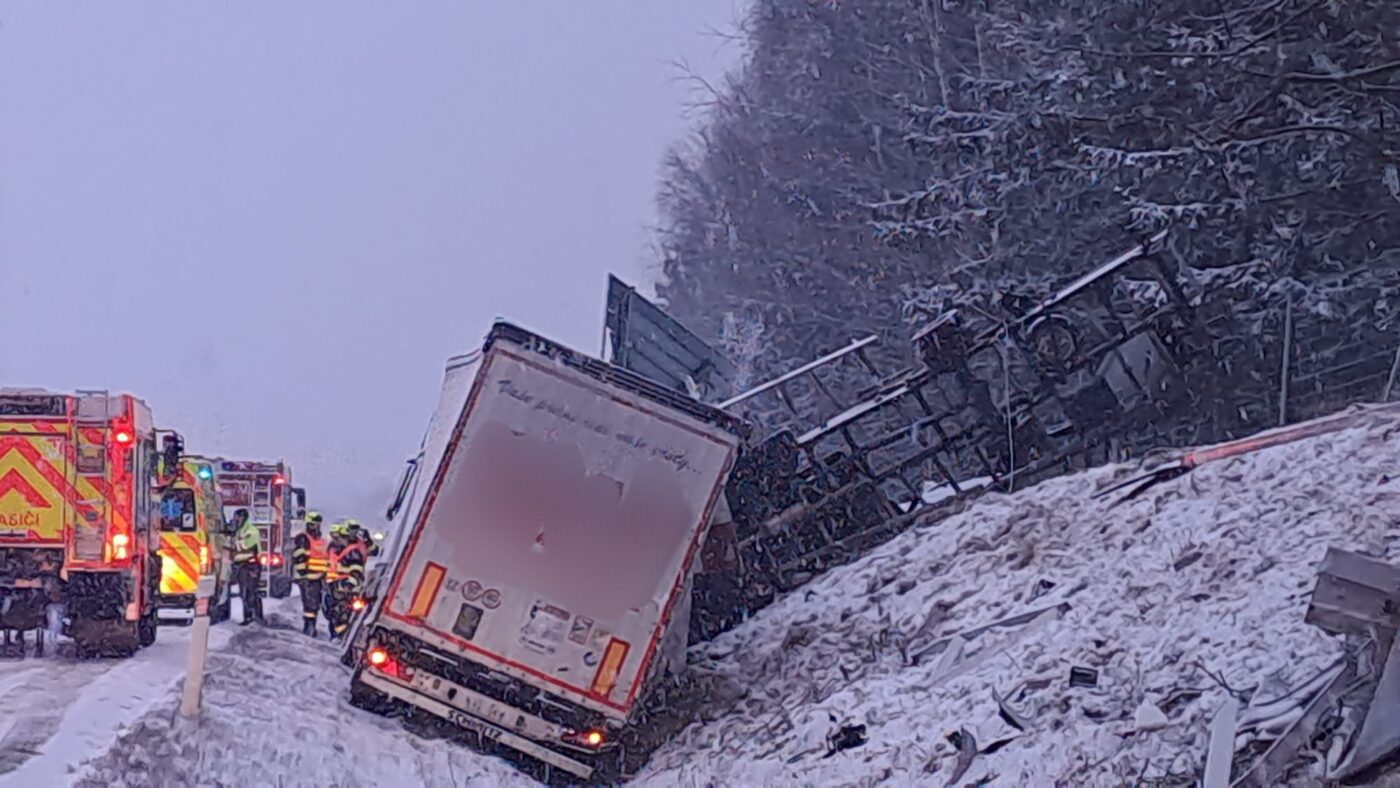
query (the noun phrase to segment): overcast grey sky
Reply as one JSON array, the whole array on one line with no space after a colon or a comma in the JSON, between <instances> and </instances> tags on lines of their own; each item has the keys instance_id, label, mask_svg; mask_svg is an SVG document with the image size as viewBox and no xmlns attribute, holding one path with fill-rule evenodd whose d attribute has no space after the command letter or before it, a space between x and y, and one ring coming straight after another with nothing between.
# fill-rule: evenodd
<instances>
[{"instance_id":1,"label":"overcast grey sky","mask_svg":"<svg viewBox=\"0 0 1400 788\"><path fill-rule=\"evenodd\" d=\"M192 452L288 459L318 509L378 519L402 461L417 445L436 395L444 359L479 342L482 331L499 315L596 353L606 271L636 282L647 277L658 165L665 148L697 123L683 111L692 94L668 62L681 58L706 77L717 78L742 55L705 31L732 28L742 0L461 0L435 3L335 2L81 2L0 0L0 315L0 385L128 389L150 402L160 423L183 431Z\"/></svg>"}]
</instances>

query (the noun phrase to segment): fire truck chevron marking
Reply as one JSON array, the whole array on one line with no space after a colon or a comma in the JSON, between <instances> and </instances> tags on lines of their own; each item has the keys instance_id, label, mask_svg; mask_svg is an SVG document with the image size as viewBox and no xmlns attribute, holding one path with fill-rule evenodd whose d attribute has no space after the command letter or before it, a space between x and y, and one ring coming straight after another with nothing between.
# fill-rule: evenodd
<instances>
[{"instance_id":1,"label":"fire truck chevron marking","mask_svg":"<svg viewBox=\"0 0 1400 788\"><path fill-rule=\"evenodd\" d=\"M127 499L125 494L115 495L110 485L105 478L95 476L79 475L77 479L77 487L73 485L41 458L38 462L43 462L44 467L38 470L53 482L49 475L44 473L44 468L61 479L62 483L54 482L69 502L83 511L92 511L92 507L81 501L100 499L106 503L113 524L119 528L125 528L129 526ZM72 441L64 441L65 460L71 467L76 461L76 450ZM45 423L37 423L32 426L38 431L58 436L67 436L53 425ZM23 455L23 446L33 447L25 442L20 448ZM31 463L37 462L31 458Z\"/></svg>"},{"instance_id":2,"label":"fire truck chevron marking","mask_svg":"<svg viewBox=\"0 0 1400 788\"><path fill-rule=\"evenodd\" d=\"M10 493L18 493L31 508L48 509L51 505L38 490L15 469L11 467L0 479L0 500Z\"/></svg>"},{"instance_id":3,"label":"fire truck chevron marking","mask_svg":"<svg viewBox=\"0 0 1400 788\"><path fill-rule=\"evenodd\" d=\"M197 536L190 534L177 534L167 533L161 535L160 555L162 559L161 594L187 594L195 592L201 575L199 557L199 542Z\"/></svg>"},{"instance_id":4,"label":"fire truck chevron marking","mask_svg":"<svg viewBox=\"0 0 1400 788\"><path fill-rule=\"evenodd\" d=\"M93 506L83 503L85 499L68 479L43 458L27 439L8 437L0 440L0 444L4 444L9 449L19 453L41 477L59 491L68 502L83 511L93 511Z\"/></svg>"}]
</instances>

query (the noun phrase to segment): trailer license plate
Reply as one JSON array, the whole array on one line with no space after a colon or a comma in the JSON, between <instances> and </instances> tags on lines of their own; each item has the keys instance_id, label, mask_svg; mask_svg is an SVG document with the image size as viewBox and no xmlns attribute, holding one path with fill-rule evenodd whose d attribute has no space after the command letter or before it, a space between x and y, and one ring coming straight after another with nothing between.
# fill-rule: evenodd
<instances>
[{"instance_id":1,"label":"trailer license plate","mask_svg":"<svg viewBox=\"0 0 1400 788\"><path fill-rule=\"evenodd\" d=\"M451 722L465 729L476 732L483 737L493 741L498 740L503 732L494 726L487 724L472 716L453 709L449 709L447 717Z\"/></svg>"}]
</instances>

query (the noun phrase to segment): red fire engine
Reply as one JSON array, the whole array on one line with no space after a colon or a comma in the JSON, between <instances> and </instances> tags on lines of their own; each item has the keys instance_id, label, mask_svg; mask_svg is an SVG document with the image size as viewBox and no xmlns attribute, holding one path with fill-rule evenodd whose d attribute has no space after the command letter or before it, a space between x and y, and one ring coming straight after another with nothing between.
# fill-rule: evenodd
<instances>
[{"instance_id":1,"label":"red fire engine","mask_svg":"<svg viewBox=\"0 0 1400 788\"><path fill-rule=\"evenodd\" d=\"M148 405L127 393L81 392L71 395L38 390L5 389L0 391L0 623L8 643L17 631L42 630L55 603L60 603L80 655L126 655L156 640L156 606L161 568L154 500L172 480L182 446L178 435L156 431Z\"/></svg>"},{"instance_id":2,"label":"red fire engine","mask_svg":"<svg viewBox=\"0 0 1400 788\"><path fill-rule=\"evenodd\" d=\"M260 560L263 568L261 587L264 593L277 598L288 596L292 585L290 554L291 538L304 514L304 493L291 485L291 470L283 461L268 462L217 460L216 476L226 518L230 521L238 508L247 509L252 523L258 527L261 535Z\"/></svg>"}]
</instances>

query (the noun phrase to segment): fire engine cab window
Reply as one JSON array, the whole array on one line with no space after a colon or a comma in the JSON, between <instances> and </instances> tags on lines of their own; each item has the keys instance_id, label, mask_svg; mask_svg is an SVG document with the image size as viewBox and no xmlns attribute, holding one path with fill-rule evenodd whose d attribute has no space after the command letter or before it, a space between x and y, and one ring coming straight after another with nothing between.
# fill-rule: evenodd
<instances>
[{"instance_id":1,"label":"fire engine cab window","mask_svg":"<svg viewBox=\"0 0 1400 788\"><path fill-rule=\"evenodd\" d=\"M195 504L193 492L185 489L170 490L163 496L160 506L161 531L180 531L187 532L196 530Z\"/></svg>"}]
</instances>

